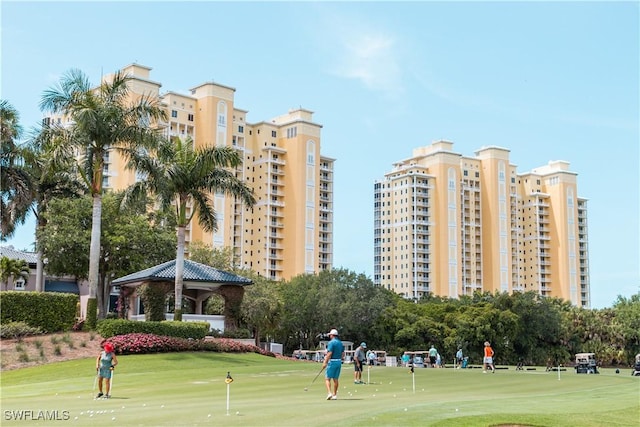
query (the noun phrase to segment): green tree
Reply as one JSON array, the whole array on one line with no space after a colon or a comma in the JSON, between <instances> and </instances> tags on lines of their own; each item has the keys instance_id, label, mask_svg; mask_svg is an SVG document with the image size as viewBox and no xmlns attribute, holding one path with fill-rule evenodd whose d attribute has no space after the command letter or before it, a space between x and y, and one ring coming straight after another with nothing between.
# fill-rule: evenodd
<instances>
[{"instance_id":1,"label":"green tree","mask_svg":"<svg viewBox=\"0 0 640 427\"><path fill-rule=\"evenodd\" d=\"M67 117L70 121L71 125L55 128L58 137L81 154L79 171L93 199L92 208L91 239L89 251L89 286L90 292L87 304L87 327L92 328L96 326L97 306L97 291L100 278L99 267L100 254L103 182L105 159L109 153L118 154L127 162L133 154L143 150L154 150L160 138L160 129L150 126L160 120L166 120L166 114L158 100L149 96L134 97L129 90L130 77L118 71L110 81L103 81L98 88L93 87L85 74L78 70L71 70L63 76L58 85L45 91L40 104L42 110Z\"/></svg>"},{"instance_id":2,"label":"green tree","mask_svg":"<svg viewBox=\"0 0 640 427\"><path fill-rule=\"evenodd\" d=\"M280 331L277 335L288 351L300 348L314 349L322 337L332 327L338 328L343 339L357 341L365 341L372 346L383 345L392 341L386 323L388 319L384 317L386 307L394 304L399 297L384 289L376 286L366 276L343 269L325 270L317 274L305 274L294 277L280 287L283 306Z\"/></svg>"},{"instance_id":3,"label":"green tree","mask_svg":"<svg viewBox=\"0 0 640 427\"><path fill-rule=\"evenodd\" d=\"M122 207L116 194L106 194L103 201L102 247L100 262L100 277L97 295L100 312L102 317L106 314L112 279L170 260L175 250L175 234L172 223L162 218L157 218L142 206L132 206ZM48 271L53 274L65 274L72 275L79 279L88 276L89 258L86 248L91 238L90 228L92 203L89 197L75 199L58 199L52 202L46 216L50 224L41 234L43 249L48 261Z\"/></svg>"},{"instance_id":4,"label":"green tree","mask_svg":"<svg viewBox=\"0 0 640 427\"><path fill-rule=\"evenodd\" d=\"M282 314L283 306L279 291L280 283L267 279L252 272L251 271L238 272L244 277L250 278L254 283L250 286L245 287L245 292L241 307L241 316L242 322L252 331L255 343L258 347L262 337L274 337L280 323Z\"/></svg>"},{"instance_id":5,"label":"green tree","mask_svg":"<svg viewBox=\"0 0 640 427\"><path fill-rule=\"evenodd\" d=\"M633 364L636 354L640 353L640 293L627 298L619 295L612 308L615 314L615 318L614 322L621 331L623 342L621 346L625 352L617 360L623 362L629 365Z\"/></svg>"},{"instance_id":6,"label":"green tree","mask_svg":"<svg viewBox=\"0 0 640 427\"><path fill-rule=\"evenodd\" d=\"M189 243L189 259L193 261L208 265L220 270L227 271L231 271L235 269L237 264L237 259L231 247L216 248L199 241Z\"/></svg>"},{"instance_id":7,"label":"green tree","mask_svg":"<svg viewBox=\"0 0 640 427\"><path fill-rule=\"evenodd\" d=\"M5 241L13 235L17 225L23 224L28 214L32 199L30 178L23 168L23 160L19 142L22 133L22 129L19 122L19 113L7 100L0 100L0 136L1 140L0 163L0 241Z\"/></svg>"},{"instance_id":8,"label":"green tree","mask_svg":"<svg viewBox=\"0 0 640 427\"><path fill-rule=\"evenodd\" d=\"M133 158L136 167L146 175L146 180L135 183L128 191L128 199L134 200L151 194L157 198L163 208L168 209L173 205L177 224L177 239L174 320L182 320L182 300L185 242L185 230L195 215L200 225L205 231L212 231L217 229L216 215L211 198L211 194L218 193L237 198L247 206L252 207L255 203L252 189L235 175L235 169L241 165L242 159L241 154L235 148L226 146L211 146L195 149L193 141L189 138L184 141L178 138L161 142L156 152L150 154L139 152Z\"/></svg>"},{"instance_id":9,"label":"green tree","mask_svg":"<svg viewBox=\"0 0 640 427\"><path fill-rule=\"evenodd\" d=\"M29 267L26 261L19 259L12 259L5 256L0 258L0 279L4 285L5 290L7 290L10 282L12 282L17 277L23 277L26 282L29 278L30 272Z\"/></svg>"}]
</instances>

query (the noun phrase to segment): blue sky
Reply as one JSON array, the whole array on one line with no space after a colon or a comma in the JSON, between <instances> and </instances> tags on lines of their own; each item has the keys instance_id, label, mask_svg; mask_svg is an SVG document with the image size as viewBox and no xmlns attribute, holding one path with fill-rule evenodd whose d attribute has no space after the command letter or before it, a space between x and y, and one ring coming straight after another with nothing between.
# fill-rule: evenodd
<instances>
[{"instance_id":1,"label":"blue sky","mask_svg":"<svg viewBox=\"0 0 640 427\"><path fill-rule=\"evenodd\" d=\"M569 160L571 170L578 173L578 193L588 201L592 307L610 307L618 295L628 296L640 292L639 213L640 113L639 2L114 2L17 2L4 0L1 5L1 96L18 108L24 128L37 124L43 116L37 107L43 91L55 83L69 68L81 68L93 81L134 61L152 67L151 78L163 84L162 90L182 92L208 80L236 88L236 107L248 110L248 122L264 121L301 106L315 112L314 119L322 125L322 154L335 158L335 266L373 276L373 183L391 169L392 162L411 156L413 149L443 138L454 142L454 151L471 157L480 147L493 144L511 149L510 158L522 173L556 160ZM9 243L22 250L33 243L33 221L28 222Z\"/></svg>"}]
</instances>

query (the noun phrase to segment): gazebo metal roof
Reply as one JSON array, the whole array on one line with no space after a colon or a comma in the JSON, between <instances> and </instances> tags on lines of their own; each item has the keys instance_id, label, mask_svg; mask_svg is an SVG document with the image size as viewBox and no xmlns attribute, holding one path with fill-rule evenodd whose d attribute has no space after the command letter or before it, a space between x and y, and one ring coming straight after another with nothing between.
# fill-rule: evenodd
<instances>
[{"instance_id":1,"label":"gazebo metal roof","mask_svg":"<svg viewBox=\"0 0 640 427\"><path fill-rule=\"evenodd\" d=\"M189 260L184 260L183 280L185 288L190 289L210 289L215 288L221 285L234 285L245 286L253 283L250 279ZM136 286L146 282L174 282L176 273L176 260L172 260L141 271L130 274L112 281L112 285L127 286Z\"/></svg>"}]
</instances>

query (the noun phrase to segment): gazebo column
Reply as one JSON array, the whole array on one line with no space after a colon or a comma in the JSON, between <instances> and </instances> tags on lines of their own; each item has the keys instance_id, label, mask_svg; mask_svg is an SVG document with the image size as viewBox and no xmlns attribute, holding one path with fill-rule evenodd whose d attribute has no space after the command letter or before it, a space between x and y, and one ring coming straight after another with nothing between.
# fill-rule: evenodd
<instances>
[{"instance_id":1,"label":"gazebo column","mask_svg":"<svg viewBox=\"0 0 640 427\"><path fill-rule=\"evenodd\" d=\"M139 314L138 312L137 314L138 308L137 299L137 295L134 291L132 294L127 297L128 301L127 318L131 318L131 316Z\"/></svg>"},{"instance_id":2,"label":"gazebo column","mask_svg":"<svg viewBox=\"0 0 640 427\"><path fill-rule=\"evenodd\" d=\"M205 301L212 295L213 295L213 292L204 291L200 291L197 295L195 301L195 314L203 314L204 308L203 306Z\"/></svg>"}]
</instances>

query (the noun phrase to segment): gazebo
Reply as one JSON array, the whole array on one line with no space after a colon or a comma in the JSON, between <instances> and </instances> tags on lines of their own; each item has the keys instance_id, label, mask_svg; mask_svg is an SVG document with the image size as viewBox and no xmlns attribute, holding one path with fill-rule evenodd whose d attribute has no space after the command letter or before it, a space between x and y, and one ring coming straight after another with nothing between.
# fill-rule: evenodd
<instances>
[{"instance_id":1,"label":"gazebo","mask_svg":"<svg viewBox=\"0 0 640 427\"><path fill-rule=\"evenodd\" d=\"M184 260L183 281L183 296L195 301L195 314L201 315L204 301L215 293L223 297L225 305L224 312L224 329L232 329L237 328L237 309L242 301L245 286L253 284L251 280L240 276L189 260ZM117 286L135 288L145 284L160 288L163 293L168 294L175 288L176 260L172 260L138 272L113 280L112 284ZM133 293L130 297L129 316L137 315L137 305L132 303Z\"/></svg>"}]
</instances>

